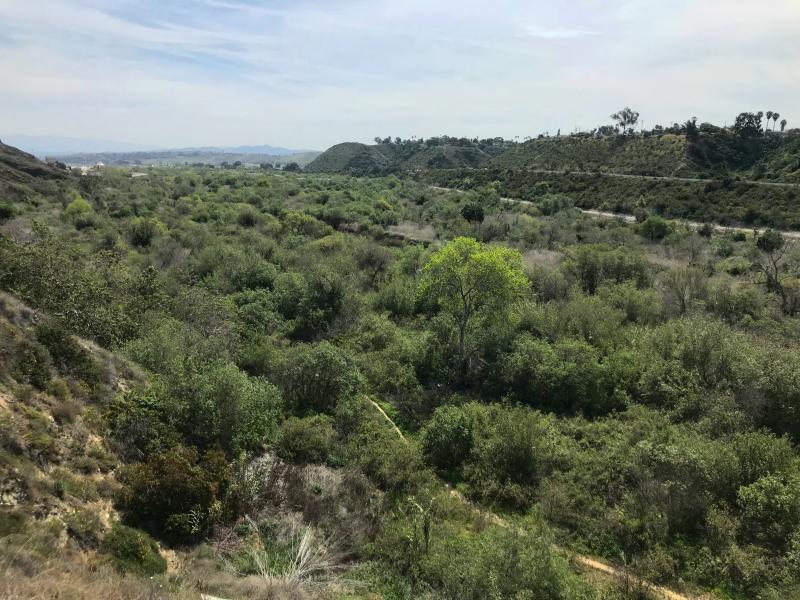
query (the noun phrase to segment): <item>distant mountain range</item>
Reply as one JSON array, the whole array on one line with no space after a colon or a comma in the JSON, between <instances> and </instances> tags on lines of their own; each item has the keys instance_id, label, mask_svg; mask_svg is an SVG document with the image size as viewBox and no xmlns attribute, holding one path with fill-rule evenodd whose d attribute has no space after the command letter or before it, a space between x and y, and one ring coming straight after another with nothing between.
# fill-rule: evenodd
<instances>
[{"instance_id":1,"label":"distant mountain range","mask_svg":"<svg viewBox=\"0 0 800 600\"><path fill-rule=\"evenodd\" d=\"M108 140L81 138L25 135L0 135L3 142L39 157L54 157L59 158L74 155L150 153L199 154L255 155L277 157L316 152L308 149L293 149L268 145L244 145L232 147L209 146L173 148L159 148L155 146L146 146Z\"/></svg>"},{"instance_id":2,"label":"distant mountain range","mask_svg":"<svg viewBox=\"0 0 800 600\"><path fill-rule=\"evenodd\" d=\"M249 154L279 156L287 156L297 154L312 153L318 151L307 149L290 149L282 147L275 147L268 145L245 145L233 147L213 147L215 146L181 148L173 150L175 152L194 152L211 153L234 154Z\"/></svg>"}]
</instances>

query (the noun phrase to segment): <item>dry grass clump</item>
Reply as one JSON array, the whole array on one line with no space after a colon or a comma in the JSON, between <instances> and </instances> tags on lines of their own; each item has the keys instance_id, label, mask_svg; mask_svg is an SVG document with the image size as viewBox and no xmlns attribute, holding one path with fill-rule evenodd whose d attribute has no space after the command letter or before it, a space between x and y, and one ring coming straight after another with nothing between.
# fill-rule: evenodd
<instances>
[{"instance_id":1,"label":"dry grass clump","mask_svg":"<svg viewBox=\"0 0 800 600\"><path fill-rule=\"evenodd\" d=\"M11 542L5 537L0 556L0 600L102 599L107 600L157 600L169 598L196 600L196 595L176 582L163 577L147 578L120 574L107 563L104 557L93 552L78 552L67 546L59 546L55 540L40 533L34 533L24 538L14 537ZM45 542L50 544L48 556L43 556Z\"/></svg>"},{"instance_id":2,"label":"dry grass clump","mask_svg":"<svg viewBox=\"0 0 800 600\"><path fill-rule=\"evenodd\" d=\"M409 239L417 241L432 242L437 238L435 229L430 225L419 226L419 224L409 221L403 221L396 225L387 226L387 230L391 233Z\"/></svg>"},{"instance_id":3,"label":"dry grass clump","mask_svg":"<svg viewBox=\"0 0 800 600\"><path fill-rule=\"evenodd\" d=\"M523 259L524 265L528 267L533 266L543 266L553 268L557 267L562 261L564 257L563 253L542 249L534 249L528 251L523 254Z\"/></svg>"}]
</instances>

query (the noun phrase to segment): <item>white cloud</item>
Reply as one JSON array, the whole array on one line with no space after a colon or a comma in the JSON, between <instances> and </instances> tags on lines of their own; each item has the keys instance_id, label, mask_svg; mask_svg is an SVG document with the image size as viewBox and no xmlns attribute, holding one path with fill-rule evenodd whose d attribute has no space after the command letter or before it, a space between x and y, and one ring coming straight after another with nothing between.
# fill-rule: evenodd
<instances>
[{"instance_id":1,"label":"white cloud","mask_svg":"<svg viewBox=\"0 0 800 600\"><path fill-rule=\"evenodd\" d=\"M547 39L571 39L590 36L600 35L599 32L579 29L556 28L548 29L537 29L529 27L525 28L526 33L532 37Z\"/></svg>"},{"instance_id":2,"label":"white cloud","mask_svg":"<svg viewBox=\"0 0 800 600\"><path fill-rule=\"evenodd\" d=\"M402 3L376 0L271 0L204 0L190 4L179 0L0 0L0 68L4 85L0 135L21 133L103 138L156 146L262 143L321 148L341 140L369 140L376 135L535 135L538 131L595 127L622 105L634 106L648 125L696 116L702 120L729 121L741 110L776 108L790 120L800 89L800 4L779 0L609 0L577 0L563 5L542 0L501 0L490 5L474 0L406 0Z\"/></svg>"}]
</instances>

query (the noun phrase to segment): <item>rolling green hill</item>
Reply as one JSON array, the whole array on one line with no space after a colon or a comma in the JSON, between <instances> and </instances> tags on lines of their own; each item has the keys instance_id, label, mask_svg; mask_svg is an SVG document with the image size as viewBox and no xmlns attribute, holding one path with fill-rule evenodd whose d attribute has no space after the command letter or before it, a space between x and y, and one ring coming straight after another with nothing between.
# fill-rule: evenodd
<instances>
[{"instance_id":1,"label":"rolling green hill","mask_svg":"<svg viewBox=\"0 0 800 600\"><path fill-rule=\"evenodd\" d=\"M743 138L728 130L711 126L692 137L682 133L672 133L598 137L585 134L551 138L537 138L524 143L488 145L471 141L446 138L444 143L410 142L369 145L358 143L344 143L333 146L308 165L307 171L373 176L396 172L435 169L467 169L490 168L518 170L597 173L668 177L712 179L734 178L792 183L800 183L800 132L794 131L751 138Z\"/></svg>"},{"instance_id":2,"label":"rolling green hill","mask_svg":"<svg viewBox=\"0 0 800 600\"><path fill-rule=\"evenodd\" d=\"M502 147L493 148L470 143L462 145L419 143L387 144L368 145L359 143L344 143L333 146L306 167L306 171L347 174L361 176L380 175L394 172L422 170L432 168L478 168L485 164L502 151Z\"/></svg>"},{"instance_id":3,"label":"rolling green hill","mask_svg":"<svg viewBox=\"0 0 800 600\"><path fill-rule=\"evenodd\" d=\"M387 145L371 146L365 144L345 142L334 146L324 152L307 166L306 170L312 172L323 172L362 175L376 174L391 170L394 164L394 156L385 150Z\"/></svg>"}]
</instances>

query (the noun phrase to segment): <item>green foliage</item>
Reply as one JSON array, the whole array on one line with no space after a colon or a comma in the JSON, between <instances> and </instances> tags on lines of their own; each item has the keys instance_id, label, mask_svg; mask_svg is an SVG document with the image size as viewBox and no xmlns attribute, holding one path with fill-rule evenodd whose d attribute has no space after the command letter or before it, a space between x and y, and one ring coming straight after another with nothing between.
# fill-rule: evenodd
<instances>
[{"instance_id":1,"label":"green foliage","mask_svg":"<svg viewBox=\"0 0 800 600\"><path fill-rule=\"evenodd\" d=\"M742 523L745 537L755 542L767 544L778 549L786 549L792 534L800 529L800 479L796 475L767 475L747 486L740 488L738 497L742 510Z\"/></svg>"},{"instance_id":2,"label":"green foliage","mask_svg":"<svg viewBox=\"0 0 800 600\"><path fill-rule=\"evenodd\" d=\"M149 246L153 240L163 229L163 225L155 219L151 218L137 218L132 221L128 230L128 236L131 243L136 247L145 248Z\"/></svg>"},{"instance_id":3,"label":"green foliage","mask_svg":"<svg viewBox=\"0 0 800 600\"><path fill-rule=\"evenodd\" d=\"M773 253L781 249L785 245L785 241L781 233L770 229L765 232L756 239L756 244L759 249L769 254Z\"/></svg>"},{"instance_id":4,"label":"green foliage","mask_svg":"<svg viewBox=\"0 0 800 600\"><path fill-rule=\"evenodd\" d=\"M150 576L166 572L167 560L160 554L157 543L147 534L141 531L115 523L110 531L103 540L103 548L110 556L115 567L121 571Z\"/></svg>"},{"instance_id":5,"label":"green foliage","mask_svg":"<svg viewBox=\"0 0 800 600\"><path fill-rule=\"evenodd\" d=\"M491 310L496 318L508 309L510 303L521 296L527 285L527 280L522 269L521 255L516 251L501 247L485 247L474 239L459 237L433 254L424 268L424 274L418 289L419 297L429 299L456 318L459 332L459 355L464 359L467 330L471 322Z\"/></svg>"},{"instance_id":6,"label":"green foliage","mask_svg":"<svg viewBox=\"0 0 800 600\"><path fill-rule=\"evenodd\" d=\"M515 509L525 509L531 505L539 482L556 468L564 465L565 456L552 420L522 408L510 409L472 403L461 406L444 406L439 408L423 430L422 447L427 459L439 469L454 476L463 477L469 484L471 493L480 500Z\"/></svg>"},{"instance_id":7,"label":"green foliage","mask_svg":"<svg viewBox=\"0 0 800 600\"><path fill-rule=\"evenodd\" d=\"M201 456L192 448L176 447L161 453L152 455L146 463L136 463L126 466L118 476L124 486L118 498L119 505L131 521L148 529L153 529L176 541L196 540L205 535L221 514L221 506L230 478L228 463L220 452L210 451Z\"/></svg>"},{"instance_id":8,"label":"green foliage","mask_svg":"<svg viewBox=\"0 0 800 600\"><path fill-rule=\"evenodd\" d=\"M12 203L3 201L4 202L0 202L0 223L8 220L15 216L16 212L16 208Z\"/></svg>"},{"instance_id":9,"label":"green foliage","mask_svg":"<svg viewBox=\"0 0 800 600\"><path fill-rule=\"evenodd\" d=\"M669 222L664 219L657 216L648 216L638 227L639 234L651 241L658 241L663 239L670 233L671 229Z\"/></svg>"},{"instance_id":10,"label":"green foliage","mask_svg":"<svg viewBox=\"0 0 800 600\"><path fill-rule=\"evenodd\" d=\"M69 471L111 470L122 485L118 507L123 518L171 542L190 543L231 527L239 543L250 543L242 515L293 513L320 533L341 539L348 557L371 557L365 578L396 597L581 597L584 592L550 553L530 514L502 533L438 487L434 469L484 510L491 507L536 514L558 527L559 544L627 563L646 577L666 582L679 580L737 597L791 597L798 584L797 441L800 437L797 264L792 239L751 241L706 230L710 239L680 227L662 239L664 219L674 217L776 223L792 213L791 188L760 188L740 181L689 182L473 169L446 173L447 182L480 190L470 195L448 193L396 177L369 179L189 168L149 171L145 181L111 168L90 192L94 230L60 219L74 182L64 182L28 202L0 238L0 286L31 307L0 297L0 383L13 400L0 409L0 469L37 507L42 495L56 494L61 505L97 501L108 484ZM644 169L659 152L657 173L693 153L725 150L731 139L699 125L688 149L682 134L645 143L639 136L562 144L589 166L605 146L629 170ZM99 537L94 520L69 508L63 517L72 538L91 549ZM460 161L450 140L440 153L389 143L397 160ZM659 215L638 225L583 216L572 205ZM260 535L267 550L287 559L285 540ZM41 481L27 473L27 460L49 467ZM373 398L404 431L403 439L368 399ZM256 573L255 561L234 550L236 564ZM480 207L484 218L464 221L464 207ZM530 197L532 206L501 201L505 195ZM742 142L742 152L770 142L766 137ZM144 222L151 233L137 242L132 235ZM105 444L85 443L87 434L105 436ZM552 143L536 140L524 153Z\"/></svg>"},{"instance_id":11,"label":"green foliage","mask_svg":"<svg viewBox=\"0 0 800 600\"><path fill-rule=\"evenodd\" d=\"M486 248L472 238L458 238L431 256L429 261L425 266L425 276L420 288L420 296L430 296L445 309L460 315L466 310L470 312L479 312L485 308L501 307L506 302L518 295L527 283L521 268L521 258L518 253L502 247Z\"/></svg>"},{"instance_id":12,"label":"green foliage","mask_svg":"<svg viewBox=\"0 0 800 600\"><path fill-rule=\"evenodd\" d=\"M264 379L249 377L232 364L216 362L197 370L192 369L180 374L173 389L171 379L161 379L159 393L163 399L159 402L165 409L165 419L176 426L190 442L202 448L210 448L219 445L234 456L241 451L259 449L275 437L277 417L281 409L282 402L278 389Z\"/></svg>"},{"instance_id":13,"label":"green foliage","mask_svg":"<svg viewBox=\"0 0 800 600\"><path fill-rule=\"evenodd\" d=\"M322 412L332 413L340 401L354 397L360 392L363 383L361 375L349 353L326 342L299 345L291 349L287 354L279 377L286 402L299 414Z\"/></svg>"},{"instance_id":14,"label":"green foliage","mask_svg":"<svg viewBox=\"0 0 800 600\"><path fill-rule=\"evenodd\" d=\"M542 531L519 532L494 526L479 533L459 533L435 527L430 534L430 543L420 548L414 546L415 535L414 526L405 519L393 521L380 541L379 549L388 562L398 566L418 586L430 586L438 597L452 599L512 598L574 599L591 598L590 590L569 570L566 560L556 555L548 544L549 538Z\"/></svg>"},{"instance_id":15,"label":"green foliage","mask_svg":"<svg viewBox=\"0 0 800 600\"><path fill-rule=\"evenodd\" d=\"M524 336L515 342L514 349L503 361L503 377L510 392L517 401L539 408L564 414L580 411L590 415L602 414L624 407L624 397L615 393L613 374L608 363L601 363L598 351L584 341L562 340L553 345L529 336Z\"/></svg>"},{"instance_id":16,"label":"green foliage","mask_svg":"<svg viewBox=\"0 0 800 600\"><path fill-rule=\"evenodd\" d=\"M75 220L81 217L84 217L93 211L91 204L79 195L76 193L74 199L67 206L65 210L65 216L71 220Z\"/></svg>"},{"instance_id":17,"label":"green foliage","mask_svg":"<svg viewBox=\"0 0 800 600\"><path fill-rule=\"evenodd\" d=\"M621 248L613 249L603 245L593 245L587 244L572 248L563 266L564 271L576 279L585 293L594 294L603 282L609 281L619 283L632 280L639 288L645 286L648 280L648 270L645 259L640 253Z\"/></svg>"},{"instance_id":18,"label":"green foliage","mask_svg":"<svg viewBox=\"0 0 800 600\"><path fill-rule=\"evenodd\" d=\"M451 472L460 467L471 451L474 442L473 437L473 424L472 415L461 407L445 405L436 410L426 424L422 433L422 450L431 464L441 471L445 472Z\"/></svg>"},{"instance_id":19,"label":"green foliage","mask_svg":"<svg viewBox=\"0 0 800 600\"><path fill-rule=\"evenodd\" d=\"M332 453L335 434L331 417L324 415L316 415L304 418L290 417L281 425L276 443L276 451L279 457L290 462L303 463L325 463Z\"/></svg>"},{"instance_id":20,"label":"green foliage","mask_svg":"<svg viewBox=\"0 0 800 600\"><path fill-rule=\"evenodd\" d=\"M467 221L481 223L484 221L484 211L481 205L476 203L470 203L463 206L461 210L462 215Z\"/></svg>"},{"instance_id":21,"label":"green foliage","mask_svg":"<svg viewBox=\"0 0 800 600\"><path fill-rule=\"evenodd\" d=\"M45 389L51 377L51 370L52 360L50 354L44 346L38 343L23 339L15 343L9 338L5 342L0 350L4 365L0 370L5 370L19 382L32 384L39 389Z\"/></svg>"},{"instance_id":22,"label":"green foliage","mask_svg":"<svg viewBox=\"0 0 800 600\"><path fill-rule=\"evenodd\" d=\"M54 364L61 372L91 383L96 383L100 381L101 375L99 368L92 359L89 353L66 329L61 323L54 321L49 321L36 326L36 336L39 342L46 347Z\"/></svg>"}]
</instances>

